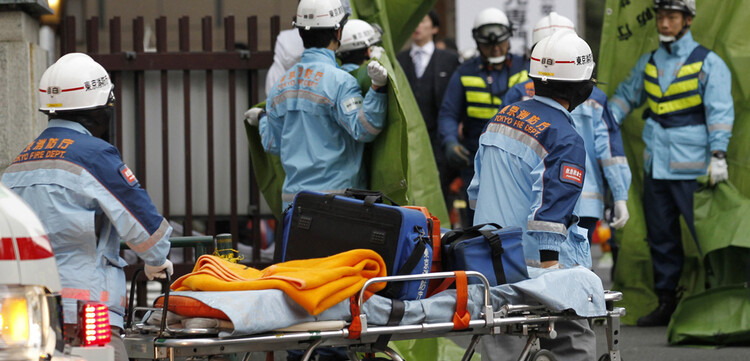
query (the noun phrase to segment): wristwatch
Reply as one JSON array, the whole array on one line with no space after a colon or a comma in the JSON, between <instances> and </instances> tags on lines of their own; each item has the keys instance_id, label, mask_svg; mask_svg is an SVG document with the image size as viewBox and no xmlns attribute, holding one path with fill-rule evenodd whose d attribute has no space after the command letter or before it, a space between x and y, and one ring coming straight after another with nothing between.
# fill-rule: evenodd
<instances>
[{"instance_id":1,"label":"wristwatch","mask_svg":"<svg viewBox=\"0 0 750 361\"><path fill-rule=\"evenodd\" d=\"M715 151L712 153L712 157L714 157L718 159L726 159L726 152L722 151Z\"/></svg>"}]
</instances>

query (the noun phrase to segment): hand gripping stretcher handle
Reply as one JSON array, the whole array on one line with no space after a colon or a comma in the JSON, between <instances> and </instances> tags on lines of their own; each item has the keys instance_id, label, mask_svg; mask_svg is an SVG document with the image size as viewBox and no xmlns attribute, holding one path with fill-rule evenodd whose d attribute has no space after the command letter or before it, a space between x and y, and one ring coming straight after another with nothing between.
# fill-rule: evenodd
<instances>
[{"instance_id":1,"label":"hand gripping stretcher handle","mask_svg":"<svg viewBox=\"0 0 750 361\"><path fill-rule=\"evenodd\" d=\"M143 266L137 269L136 268L131 281L131 286L125 325L126 329L130 329L132 326L132 321L135 309L134 299L138 278L142 273L145 274ZM166 278L161 279L157 278L153 279L166 285L163 300L163 305L160 329L157 338L160 338L166 329L166 324L168 308L171 279L169 273L165 271Z\"/></svg>"}]
</instances>

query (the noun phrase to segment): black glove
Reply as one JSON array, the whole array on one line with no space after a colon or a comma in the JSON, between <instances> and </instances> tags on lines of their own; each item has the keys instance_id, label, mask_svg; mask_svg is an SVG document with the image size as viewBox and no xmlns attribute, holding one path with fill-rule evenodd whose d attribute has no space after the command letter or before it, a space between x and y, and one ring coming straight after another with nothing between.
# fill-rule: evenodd
<instances>
[{"instance_id":1,"label":"black glove","mask_svg":"<svg viewBox=\"0 0 750 361\"><path fill-rule=\"evenodd\" d=\"M449 166L459 169L471 165L470 152L462 145L458 141L454 141L447 144L445 148L446 158Z\"/></svg>"}]
</instances>

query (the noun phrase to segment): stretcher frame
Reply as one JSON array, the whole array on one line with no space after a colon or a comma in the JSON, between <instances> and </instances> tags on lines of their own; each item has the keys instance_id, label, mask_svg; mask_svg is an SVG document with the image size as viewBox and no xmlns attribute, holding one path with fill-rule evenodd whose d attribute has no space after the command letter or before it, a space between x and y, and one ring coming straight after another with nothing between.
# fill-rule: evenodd
<instances>
[{"instance_id":1,"label":"stretcher frame","mask_svg":"<svg viewBox=\"0 0 750 361\"><path fill-rule=\"evenodd\" d=\"M301 361L308 361L317 347L346 347L350 360L359 361L357 353L370 353L381 352L395 361L405 360L391 348L377 349L373 346L381 335L389 335L390 341L472 335L471 341L464 354L462 361L470 360L481 336L499 334L526 337L527 341L518 361L533 361L540 350L538 338L556 338L555 322L586 319L590 321L604 319L607 339L608 352L602 355L599 360L621 361L619 348L620 317L625 315L625 308L614 307L613 303L622 299L622 292L605 291L606 314L594 317L581 317L569 311L558 312L541 305L508 304L495 312L490 301L489 282L480 272L465 271L466 276L479 278L484 285L484 305L480 319L471 320L467 329L456 331L453 322L426 323L394 326L375 326L367 324L367 316L361 312L358 316L362 325L360 338L350 340L348 324L339 330L327 331L307 331L285 332L276 331L242 336L218 337L219 329L192 329L170 328L163 317L160 327L147 325L143 322L132 324L132 313L139 311L153 311L158 309L151 307L137 307L129 309L124 341L130 360L161 360L208 359L212 356L236 354L244 354L242 361L249 360L251 353L296 350L305 350ZM358 296L358 304L361 311L366 290L372 283L404 281L423 279L442 279L456 277L455 272L439 272L417 275L392 276L372 278L366 282ZM166 315L169 293L167 290L162 311Z\"/></svg>"}]
</instances>

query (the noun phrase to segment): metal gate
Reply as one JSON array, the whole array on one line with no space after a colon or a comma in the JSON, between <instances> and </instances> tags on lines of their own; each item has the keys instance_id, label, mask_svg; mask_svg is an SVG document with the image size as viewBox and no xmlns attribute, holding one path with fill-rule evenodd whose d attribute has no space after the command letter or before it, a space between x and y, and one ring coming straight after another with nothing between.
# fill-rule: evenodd
<instances>
[{"instance_id":1,"label":"metal gate","mask_svg":"<svg viewBox=\"0 0 750 361\"><path fill-rule=\"evenodd\" d=\"M179 51L168 51L167 18L162 16L155 21L155 49L145 49L143 39L146 30L142 16L132 20L133 50L122 50L122 25L119 16L109 20L109 53L100 52L99 19L95 17L86 20L86 49L76 49L75 17L66 17L62 24L61 54L85 51L110 72L115 88L117 107L113 142L135 170L141 185L149 191L158 209L166 218L182 225L184 236L193 234L195 220L206 227L200 231L208 235L229 231L233 236L233 243L236 249L242 220L248 220L252 225L251 237L253 246L251 264L260 264L260 218L272 216L261 212L259 192L253 176L241 115L249 106L258 102L261 96L259 70L267 69L273 61L273 51L258 51L257 16L247 17L246 50L236 47L235 19L232 15L223 19L224 41L223 51L214 51L212 17L201 18L202 47L196 51L190 48L190 17L180 17L178 23ZM279 31L279 16L270 19L272 45ZM176 274L189 272L190 263L176 269ZM185 250L185 260L192 260L192 250ZM239 209L240 201L247 204L247 209Z\"/></svg>"}]
</instances>

